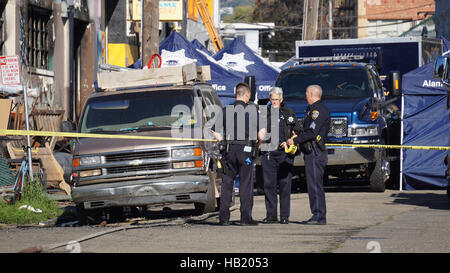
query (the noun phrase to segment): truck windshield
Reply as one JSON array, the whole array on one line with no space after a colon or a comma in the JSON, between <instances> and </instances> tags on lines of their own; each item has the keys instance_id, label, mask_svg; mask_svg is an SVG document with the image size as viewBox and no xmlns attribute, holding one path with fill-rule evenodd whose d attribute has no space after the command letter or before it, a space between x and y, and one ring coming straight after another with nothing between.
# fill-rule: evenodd
<instances>
[{"instance_id":1,"label":"truck windshield","mask_svg":"<svg viewBox=\"0 0 450 273\"><path fill-rule=\"evenodd\" d=\"M275 85L283 89L283 97L289 99L306 99L305 90L310 85L316 84L321 86L323 90L322 99L338 99L361 98L368 96L368 77L366 71L360 68L321 68L303 69L281 74Z\"/></svg>"},{"instance_id":2,"label":"truck windshield","mask_svg":"<svg viewBox=\"0 0 450 273\"><path fill-rule=\"evenodd\" d=\"M92 98L87 102L82 119L80 128L82 133L117 133L131 131L141 131L166 128L194 125L197 123L197 116L199 116L194 109L194 97L192 91L178 91L160 91L138 92L122 93L115 95L111 95Z\"/></svg>"}]
</instances>

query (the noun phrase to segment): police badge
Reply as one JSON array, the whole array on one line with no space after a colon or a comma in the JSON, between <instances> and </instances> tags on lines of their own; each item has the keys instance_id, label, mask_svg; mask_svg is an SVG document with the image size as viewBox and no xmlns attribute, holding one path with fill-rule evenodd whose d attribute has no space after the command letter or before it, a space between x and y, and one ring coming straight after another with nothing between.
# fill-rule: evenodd
<instances>
[{"instance_id":1,"label":"police badge","mask_svg":"<svg viewBox=\"0 0 450 273\"><path fill-rule=\"evenodd\" d=\"M314 121L315 120L317 119L319 115L319 111L315 110L314 110L311 115L311 117Z\"/></svg>"}]
</instances>

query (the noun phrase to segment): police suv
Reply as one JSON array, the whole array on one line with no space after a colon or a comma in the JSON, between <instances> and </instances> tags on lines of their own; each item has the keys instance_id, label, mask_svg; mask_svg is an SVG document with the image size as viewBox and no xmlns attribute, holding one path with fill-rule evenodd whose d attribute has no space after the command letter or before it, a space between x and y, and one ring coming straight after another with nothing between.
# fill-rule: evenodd
<instances>
[{"instance_id":1,"label":"police suv","mask_svg":"<svg viewBox=\"0 0 450 273\"><path fill-rule=\"evenodd\" d=\"M355 56L345 57L305 58L298 60L300 63L282 71L276 82L276 86L281 87L283 91L284 103L296 112L299 120L303 119L307 105L305 91L308 86L314 84L320 85L323 89L322 100L330 112L331 122L327 143L332 144L389 144L391 126L396 118L396 108L391 104L392 100L386 100L383 86L375 64L358 62L362 57ZM372 148L344 147L337 145L328 147L328 162L324 178L330 181L368 181L372 190L378 192L383 192L390 175L390 162L386 149ZM294 165L300 178L304 178L304 163L303 156L296 156Z\"/></svg>"}]
</instances>

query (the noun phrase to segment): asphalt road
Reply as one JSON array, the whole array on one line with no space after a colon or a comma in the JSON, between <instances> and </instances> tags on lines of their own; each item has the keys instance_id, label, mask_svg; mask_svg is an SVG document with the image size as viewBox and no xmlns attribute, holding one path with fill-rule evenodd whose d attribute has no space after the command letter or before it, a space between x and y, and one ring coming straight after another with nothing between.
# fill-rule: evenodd
<instances>
[{"instance_id":1,"label":"asphalt road","mask_svg":"<svg viewBox=\"0 0 450 273\"><path fill-rule=\"evenodd\" d=\"M450 204L445 191L398 191L388 190L383 193L372 193L364 189L340 190L328 189L326 193L328 216L328 224L324 226L308 226L300 223L311 216L307 194L303 193L292 194L290 224L260 224L256 226L239 227L239 197L231 215L232 226L219 226L217 213L200 216L193 216L193 205L175 205L153 208L149 211L147 219L136 219L127 222L107 224L105 227L99 226L67 227L0 227L0 253L19 252L34 246L40 246L42 252L127 253L292 253L366 253L372 252L391 253L447 253L450 249ZM264 196L258 194L255 198L253 213L253 219L262 220L265 216Z\"/></svg>"}]
</instances>

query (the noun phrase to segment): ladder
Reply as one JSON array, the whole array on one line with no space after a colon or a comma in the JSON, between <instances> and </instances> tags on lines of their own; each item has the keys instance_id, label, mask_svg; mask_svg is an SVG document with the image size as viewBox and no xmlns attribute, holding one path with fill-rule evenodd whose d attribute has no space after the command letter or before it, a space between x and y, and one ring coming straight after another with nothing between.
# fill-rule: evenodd
<instances>
[{"instance_id":1,"label":"ladder","mask_svg":"<svg viewBox=\"0 0 450 273\"><path fill-rule=\"evenodd\" d=\"M204 0L195 0L196 5L198 9L199 13L208 32L211 40L213 44L216 51L217 52L223 48L224 46L222 41L219 35L217 30L214 26L210 16L207 10L206 4Z\"/></svg>"}]
</instances>

